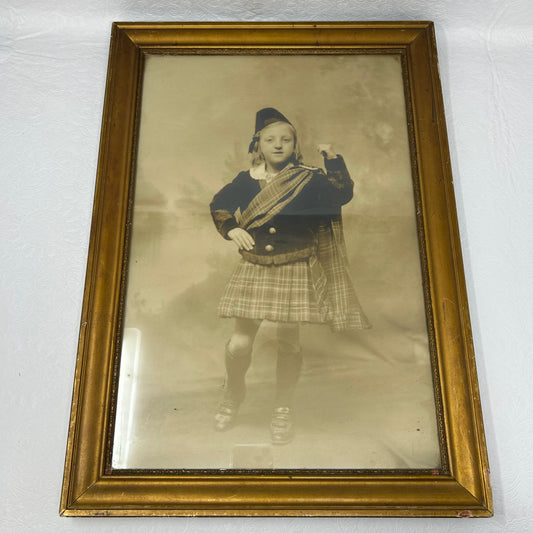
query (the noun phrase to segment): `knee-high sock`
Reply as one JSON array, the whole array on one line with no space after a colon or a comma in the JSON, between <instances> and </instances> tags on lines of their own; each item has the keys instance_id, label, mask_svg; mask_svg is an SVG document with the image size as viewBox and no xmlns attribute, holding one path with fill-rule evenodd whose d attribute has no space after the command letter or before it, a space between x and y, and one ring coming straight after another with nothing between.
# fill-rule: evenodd
<instances>
[{"instance_id":1,"label":"knee-high sock","mask_svg":"<svg viewBox=\"0 0 533 533\"><path fill-rule=\"evenodd\" d=\"M280 407L291 407L292 405L295 387L300 375L303 357L301 349L297 350L293 350L280 347L278 352L276 374L277 379L276 388L275 406Z\"/></svg>"},{"instance_id":2,"label":"knee-high sock","mask_svg":"<svg viewBox=\"0 0 533 533\"><path fill-rule=\"evenodd\" d=\"M245 375L251 363L251 350L243 353L233 354L226 346L225 357L225 364L227 376L226 379L226 393L231 399L240 403L244 399L245 391Z\"/></svg>"}]
</instances>

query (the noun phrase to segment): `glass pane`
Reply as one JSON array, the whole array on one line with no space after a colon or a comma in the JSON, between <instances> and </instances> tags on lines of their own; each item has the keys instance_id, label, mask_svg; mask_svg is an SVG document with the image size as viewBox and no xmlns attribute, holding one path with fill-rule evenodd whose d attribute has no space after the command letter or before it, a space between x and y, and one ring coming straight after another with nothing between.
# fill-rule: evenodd
<instances>
[{"instance_id":1,"label":"glass pane","mask_svg":"<svg viewBox=\"0 0 533 533\"><path fill-rule=\"evenodd\" d=\"M129 274L113 458L114 468L211 469L246 468L303 469L433 469L441 466L419 253L401 63L398 55L205 56L148 56L145 64ZM272 410L284 378L277 376L280 323L270 320L260 321L246 378L247 393L230 430L216 432L214 416L226 391L225 349L235 330L235 319L220 317L216 308L241 257L234 243L223 238L214 226L209 207L215 193L251 166L248 151L255 129L256 111L267 106L279 110L294 126L305 166L325 168L318 144L329 144L342 155L355 184L354 198L341 208L349 276L372 328L334 333L327 324L303 323L298 327L303 361L300 372L288 366L293 380L297 377L291 409L293 428L289 444L273 443L271 433ZM316 298L319 314L333 306L318 295L321 275L309 256L289 260L290 288L279 282L279 266L259 265L262 275L274 275L281 305L304 305L304 316L315 317L292 291L299 279L304 285L305 298ZM255 286L252 299L272 305L272 296L259 295ZM277 233L272 235L274 246L290 246ZM317 228L310 229L312 242L316 244ZM305 267L295 274L296 261Z\"/></svg>"}]
</instances>

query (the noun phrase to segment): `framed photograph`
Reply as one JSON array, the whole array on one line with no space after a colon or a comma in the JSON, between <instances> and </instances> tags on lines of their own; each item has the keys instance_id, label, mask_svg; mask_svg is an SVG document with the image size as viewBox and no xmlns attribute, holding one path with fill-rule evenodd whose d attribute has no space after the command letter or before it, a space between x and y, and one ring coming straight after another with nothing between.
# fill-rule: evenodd
<instances>
[{"instance_id":1,"label":"framed photograph","mask_svg":"<svg viewBox=\"0 0 533 533\"><path fill-rule=\"evenodd\" d=\"M429 22L277 23L117 23L113 24L89 255L60 513L67 516L103 515L482 516L492 516L489 476L453 191L433 25Z\"/></svg>"}]
</instances>

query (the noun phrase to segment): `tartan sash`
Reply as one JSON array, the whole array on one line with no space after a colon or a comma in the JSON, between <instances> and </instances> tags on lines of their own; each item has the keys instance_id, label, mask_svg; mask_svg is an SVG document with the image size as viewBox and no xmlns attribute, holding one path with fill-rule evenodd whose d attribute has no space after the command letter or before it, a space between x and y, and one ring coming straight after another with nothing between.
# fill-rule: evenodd
<instances>
[{"instance_id":1,"label":"tartan sash","mask_svg":"<svg viewBox=\"0 0 533 533\"><path fill-rule=\"evenodd\" d=\"M350 275L342 221L341 216L332 218L319 228L318 235L317 257L311 257L309 262L313 284L319 302L323 302L327 308L326 320L334 332L350 330L366 329L372 327L360 304Z\"/></svg>"},{"instance_id":2,"label":"tartan sash","mask_svg":"<svg viewBox=\"0 0 533 533\"><path fill-rule=\"evenodd\" d=\"M257 194L240 216L239 223L242 228L247 230L256 228L261 226L269 221L282 211L302 190L309 182L313 175L313 170L308 167L289 167L283 170Z\"/></svg>"}]
</instances>

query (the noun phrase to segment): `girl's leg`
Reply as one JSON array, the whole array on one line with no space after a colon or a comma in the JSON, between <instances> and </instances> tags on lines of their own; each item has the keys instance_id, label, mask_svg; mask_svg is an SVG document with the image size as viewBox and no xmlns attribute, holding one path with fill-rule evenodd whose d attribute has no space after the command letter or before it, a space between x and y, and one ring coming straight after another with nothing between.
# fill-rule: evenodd
<instances>
[{"instance_id":1,"label":"girl's leg","mask_svg":"<svg viewBox=\"0 0 533 533\"><path fill-rule=\"evenodd\" d=\"M296 384L299 378L302 362L302 356L300 342L299 327L299 323L280 323L278 326L278 351L276 375L277 379L275 405L277 407L292 407L293 396Z\"/></svg>"},{"instance_id":2,"label":"girl's leg","mask_svg":"<svg viewBox=\"0 0 533 533\"><path fill-rule=\"evenodd\" d=\"M276 444L285 444L291 441L293 437L293 425L291 413L295 387L300 375L302 360L299 333L299 325L291 323L279 323L278 328L278 340L279 344L276 373L277 378L275 404L270 427L272 442Z\"/></svg>"},{"instance_id":3,"label":"girl's leg","mask_svg":"<svg viewBox=\"0 0 533 533\"><path fill-rule=\"evenodd\" d=\"M226 380L224 397L220 405L215 416L215 429L219 431L223 431L233 426L238 412L239 407L243 400L245 395L245 376L251 362L251 356L254 340L260 323L252 319L236 318L234 332L231 337L226 346L225 356Z\"/></svg>"},{"instance_id":4,"label":"girl's leg","mask_svg":"<svg viewBox=\"0 0 533 533\"><path fill-rule=\"evenodd\" d=\"M236 403L241 403L244 398L245 390L245 375L251 363L251 355L253 347L253 343L259 326L259 322L251 319L240 318L236 318L234 331L226 347L225 362L227 375L226 382L226 395L229 395Z\"/></svg>"}]
</instances>

